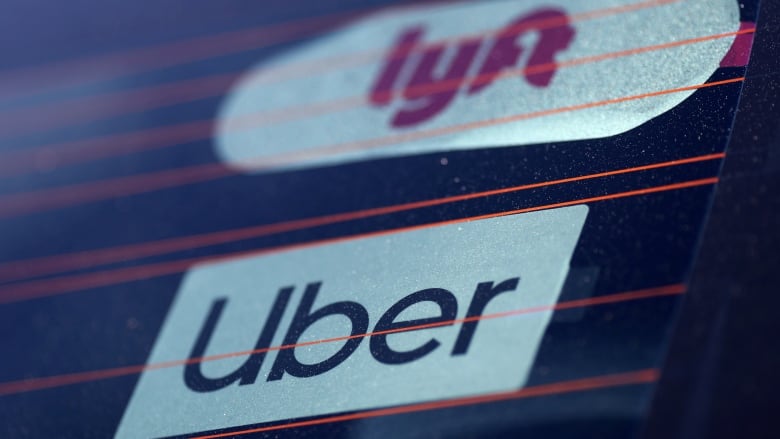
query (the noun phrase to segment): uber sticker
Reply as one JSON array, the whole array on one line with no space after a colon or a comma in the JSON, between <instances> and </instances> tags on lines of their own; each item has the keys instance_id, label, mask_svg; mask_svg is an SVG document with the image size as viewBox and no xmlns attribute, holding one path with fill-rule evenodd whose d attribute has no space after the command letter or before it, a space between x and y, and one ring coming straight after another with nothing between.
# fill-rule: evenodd
<instances>
[{"instance_id":1,"label":"uber sticker","mask_svg":"<svg viewBox=\"0 0 780 439\"><path fill-rule=\"evenodd\" d=\"M187 273L150 356L149 364L193 358L188 365L144 371L116 433L121 438L175 435L236 426L519 389L523 386L553 311L483 319L479 316L556 304L588 211L587 205L570 207L427 228L197 266ZM201 362L202 357L238 352L246 354Z\"/></svg>"},{"instance_id":2,"label":"uber sticker","mask_svg":"<svg viewBox=\"0 0 780 439\"><path fill-rule=\"evenodd\" d=\"M530 0L522 1L486 1L420 6L386 11L367 16L268 59L251 69L227 96L219 113L215 136L216 153L228 166L247 171L311 167L377 158L442 151L577 140L609 136L625 132L675 107L695 91L689 90L593 106L589 104L701 84L713 74L731 46L740 27L737 0L596 0L590 1Z\"/></svg>"}]
</instances>

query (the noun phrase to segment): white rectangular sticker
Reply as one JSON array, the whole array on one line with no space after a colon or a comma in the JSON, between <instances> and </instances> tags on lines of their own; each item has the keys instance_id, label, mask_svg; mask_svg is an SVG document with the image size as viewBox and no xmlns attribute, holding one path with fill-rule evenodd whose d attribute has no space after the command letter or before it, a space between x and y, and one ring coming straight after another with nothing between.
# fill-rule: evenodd
<instances>
[{"instance_id":1,"label":"white rectangular sticker","mask_svg":"<svg viewBox=\"0 0 780 439\"><path fill-rule=\"evenodd\" d=\"M142 374L116 435L122 438L173 435L244 425L519 389L524 384L553 311L479 320L479 316L556 303L589 208L583 205L441 226L197 266L187 273L149 359L150 365L168 361L255 350L253 354L208 361L194 361L185 366L148 370Z\"/></svg>"}]
</instances>

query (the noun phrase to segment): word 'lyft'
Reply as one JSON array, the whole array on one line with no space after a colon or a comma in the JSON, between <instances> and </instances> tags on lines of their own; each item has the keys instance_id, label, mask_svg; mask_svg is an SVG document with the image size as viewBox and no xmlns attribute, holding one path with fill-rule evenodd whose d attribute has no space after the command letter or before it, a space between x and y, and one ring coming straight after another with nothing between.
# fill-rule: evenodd
<instances>
[{"instance_id":1,"label":"word 'lyft'","mask_svg":"<svg viewBox=\"0 0 780 439\"><path fill-rule=\"evenodd\" d=\"M569 46L575 33L568 16L562 10L546 8L520 17L493 35L491 45L475 76L467 78L474 63L487 38L462 38L453 56L448 58L448 64L441 66L447 47L447 43L439 43L418 47L425 30L420 26L408 28L400 35L370 93L370 101L377 106L385 106L394 100L400 77L408 77L403 90L398 92L404 98L404 106L400 108L391 121L392 127L407 127L416 125L433 117L445 109L468 79L467 94L472 96L492 84L505 70L515 67L526 49L520 42L522 36L530 32L538 32L539 36L522 72L527 82L534 87L549 87L556 70L554 59L555 55Z\"/></svg>"}]
</instances>

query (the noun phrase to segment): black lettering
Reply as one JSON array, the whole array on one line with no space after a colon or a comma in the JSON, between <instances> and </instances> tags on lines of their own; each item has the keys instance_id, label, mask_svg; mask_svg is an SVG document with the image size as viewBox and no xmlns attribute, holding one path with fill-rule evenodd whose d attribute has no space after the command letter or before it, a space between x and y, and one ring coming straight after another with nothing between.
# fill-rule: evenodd
<instances>
[{"instance_id":1,"label":"black lettering","mask_svg":"<svg viewBox=\"0 0 780 439\"><path fill-rule=\"evenodd\" d=\"M454 295L445 289L432 288L419 291L406 296L388 309L379 320L374 329L374 333L439 323L454 320L457 314L457 301ZM389 334L378 334L372 336L370 340L370 347L371 353L376 360L385 364L400 364L414 361L430 353L440 345L439 341L433 338L421 346L409 351L402 352L391 349L388 345L386 339ZM441 316L435 317L397 322L395 320L401 312L415 304L428 301L434 302L441 308ZM449 326L453 323L449 323L440 326Z\"/></svg>"},{"instance_id":2,"label":"black lettering","mask_svg":"<svg viewBox=\"0 0 780 439\"><path fill-rule=\"evenodd\" d=\"M262 365L266 352L255 352L246 360L242 366L233 372L221 378L207 378L202 374L200 361L187 364L184 371L184 380L187 387L196 392L210 392L218 390L230 385L239 379L239 385L246 385L254 383ZM255 351L267 349L271 343L294 287L288 287L280 290L274 303L261 333L254 348ZM190 360L203 357L227 301L226 297L215 300L197 338L189 357Z\"/></svg>"},{"instance_id":3,"label":"black lettering","mask_svg":"<svg viewBox=\"0 0 780 439\"><path fill-rule=\"evenodd\" d=\"M482 315L486 306L493 298L502 293L506 292L513 291L517 288L519 281L519 277L510 279L504 281L494 287L492 282L485 282L478 284L477 288L468 309L467 315L467 319ZM466 353L470 345L472 339L477 327L478 320L464 322L462 326L452 352L452 355L461 355Z\"/></svg>"},{"instance_id":4,"label":"black lettering","mask_svg":"<svg viewBox=\"0 0 780 439\"><path fill-rule=\"evenodd\" d=\"M285 345L295 345L306 329L318 320L331 315L344 315L350 319L352 326L351 335L353 336L366 333L368 325L368 313L363 306L355 302L346 301L329 304L312 313L311 309L321 286L320 282L308 284L283 343ZM348 358L360 344L362 337L349 338L338 352L329 358L319 363L313 364L302 364L295 357L294 348L283 349L279 351L267 381L279 380L286 373L296 377L310 377L324 373L336 367Z\"/></svg>"}]
</instances>

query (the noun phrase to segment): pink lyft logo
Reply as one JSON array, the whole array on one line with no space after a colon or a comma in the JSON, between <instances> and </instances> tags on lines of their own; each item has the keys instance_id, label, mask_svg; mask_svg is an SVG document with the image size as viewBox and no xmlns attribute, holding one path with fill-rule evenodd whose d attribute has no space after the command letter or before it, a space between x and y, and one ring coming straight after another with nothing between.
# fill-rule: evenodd
<instances>
[{"instance_id":1,"label":"pink lyft logo","mask_svg":"<svg viewBox=\"0 0 780 439\"><path fill-rule=\"evenodd\" d=\"M215 153L225 164L243 171L262 172L319 167L396 157L599 138L619 134L635 128L675 107L695 92L695 87L709 80L731 48L740 27L739 4L733 0L642 1L638 0L593 0L586 2L546 0L488 0L471 2L422 3L406 8L384 10L343 24L329 32L263 59L238 82L226 97L215 128ZM747 39L727 58L726 65L744 63ZM688 16L703 17L695 22L678 19Z\"/></svg>"},{"instance_id":2,"label":"pink lyft logo","mask_svg":"<svg viewBox=\"0 0 780 439\"><path fill-rule=\"evenodd\" d=\"M436 44L421 51L418 45L424 33L424 27L410 27L401 34L370 94L370 100L374 105L384 106L392 102L402 72L413 64L414 69L401 94L407 105L397 111L391 122L394 127L414 126L435 116L448 106L460 89L485 43L484 39L468 38L460 42L447 67L442 66L442 59L447 48L446 44ZM536 87L548 87L556 71L554 61L555 55L569 46L575 34L568 17L562 10L546 8L518 18L496 34L495 38L476 75L470 79L466 94L472 95L491 85L504 69L515 67L526 49L519 41L522 35L529 32L539 32L539 38L527 61L527 67L551 66L534 74L529 68L524 75L527 82ZM410 58L419 52L416 62Z\"/></svg>"}]
</instances>

